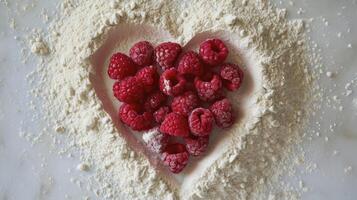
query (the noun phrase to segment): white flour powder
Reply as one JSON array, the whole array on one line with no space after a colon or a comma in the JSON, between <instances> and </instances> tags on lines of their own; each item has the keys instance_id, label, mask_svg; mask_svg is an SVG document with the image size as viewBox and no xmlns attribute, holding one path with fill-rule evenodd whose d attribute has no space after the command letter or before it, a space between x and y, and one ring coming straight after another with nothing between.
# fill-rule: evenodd
<instances>
[{"instance_id":1,"label":"white flour powder","mask_svg":"<svg viewBox=\"0 0 357 200\"><path fill-rule=\"evenodd\" d=\"M68 137L70 146L78 147L83 162L95 172L90 184L98 185L97 193L101 198L114 199L292 199L299 197L280 189L276 178L286 167L284 161L292 152L292 147L303 133L302 127L309 111L308 102L310 94L311 79L307 69L309 63L303 31L305 24L301 21L287 21L285 10L274 9L266 0L220 1L167 1L163 0L151 1L127 1L81 0L75 1L63 0L58 18L52 23L46 49L42 45L42 40L33 42L32 46L35 53L46 56L38 71L41 83L36 93L44 98L44 111L46 118L55 129ZM230 130L221 133L212 143L207 156L187 167L183 174L178 176L169 175L153 158L149 161L148 157L136 140L115 118L117 105L101 97L111 93L107 86L111 83L103 72L106 68L105 61L110 53L118 50L127 52L130 45L138 40L147 39L156 44L161 41L170 40L179 42L187 48L195 48L200 41L211 36L219 37L227 42L231 53L228 59L239 63L244 67L247 76L241 92L230 96L240 117Z\"/></svg>"}]
</instances>

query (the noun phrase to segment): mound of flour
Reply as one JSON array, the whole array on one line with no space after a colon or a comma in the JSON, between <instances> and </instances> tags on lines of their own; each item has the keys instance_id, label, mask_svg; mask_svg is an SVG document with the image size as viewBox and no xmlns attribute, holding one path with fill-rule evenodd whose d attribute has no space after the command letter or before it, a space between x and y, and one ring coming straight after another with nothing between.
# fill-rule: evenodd
<instances>
[{"instance_id":1,"label":"mound of flour","mask_svg":"<svg viewBox=\"0 0 357 200\"><path fill-rule=\"evenodd\" d=\"M303 126L309 111L309 101L312 82L307 69L309 64L308 53L304 35L304 24L301 20L290 21L286 20L286 11L273 8L266 0L223 1L219 2L201 1L184 2L180 1L137 1L65 0L61 3L59 16L51 24L46 46L46 53L39 68L34 74L39 77L40 83L36 90L37 95L44 98L44 117L56 131L67 136L69 148L76 147L80 152L81 158L95 173L89 182L98 188L97 194L103 198L126 199L271 199L291 199L296 197L280 190L277 177L288 168L286 164L293 154L292 146L296 144L303 133ZM236 107L240 104L243 108L241 119L229 130L225 132L224 139L217 143L207 156L188 172L176 177L167 174L140 150L130 143L123 129L115 125L104 108L106 103L99 98L95 83L89 78L97 75L98 67L92 59L116 32L119 38L131 29L133 34L141 31L139 27L154 27L153 31L141 36L155 42L161 41L166 37L190 47L192 37L222 36L236 51L230 59L239 61L251 77L246 83L247 96L239 94L231 97ZM113 46L114 50L127 50L132 41L128 38ZM161 30L166 33L162 38L157 36L155 30Z\"/></svg>"}]
</instances>

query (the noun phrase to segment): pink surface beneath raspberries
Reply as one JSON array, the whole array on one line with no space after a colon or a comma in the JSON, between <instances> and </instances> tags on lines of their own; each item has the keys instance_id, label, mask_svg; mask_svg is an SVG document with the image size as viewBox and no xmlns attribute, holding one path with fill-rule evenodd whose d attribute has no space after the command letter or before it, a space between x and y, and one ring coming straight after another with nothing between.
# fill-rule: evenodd
<instances>
[{"instance_id":1,"label":"pink surface beneath raspberries","mask_svg":"<svg viewBox=\"0 0 357 200\"><path fill-rule=\"evenodd\" d=\"M230 127L234 124L235 114L230 101L226 96L227 92L235 91L239 89L243 81L244 74L237 64L229 63L225 61L228 55L229 51L223 41L217 38L213 38L202 42L197 53L193 49L185 52L179 44L172 42L166 42L159 44L155 47L148 41L141 41L133 45L129 52L129 56L120 52L113 54L110 60L108 70L108 76L116 81L113 86L113 94L122 103L119 109L119 118L123 124L135 131L140 131L145 137L146 145L151 152L159 155L163 163L172 173L180 173L189 162L191 156L203 156L209 144L209 139L214 126L225 129ZM151 131L156 129L155 134Z\"/></svg>"}]
</instances>

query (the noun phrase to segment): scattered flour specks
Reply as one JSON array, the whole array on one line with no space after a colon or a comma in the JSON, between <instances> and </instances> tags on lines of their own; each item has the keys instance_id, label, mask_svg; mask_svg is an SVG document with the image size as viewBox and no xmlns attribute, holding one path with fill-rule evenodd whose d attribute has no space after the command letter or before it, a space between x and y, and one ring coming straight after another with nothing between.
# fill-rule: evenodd
<instances>
[{"instance_id":1,"label":"scattered flour specks","mask_svg":"<svg viewBox=\"0 0 357 200\"><path fill-rule=\"evenodd\" d=\"M40 55L45 55L49 54L49 49L46 43L40 38L35 38L34 40L30 40L30 48L32 53Z\"/></svg>"}]
</instances>

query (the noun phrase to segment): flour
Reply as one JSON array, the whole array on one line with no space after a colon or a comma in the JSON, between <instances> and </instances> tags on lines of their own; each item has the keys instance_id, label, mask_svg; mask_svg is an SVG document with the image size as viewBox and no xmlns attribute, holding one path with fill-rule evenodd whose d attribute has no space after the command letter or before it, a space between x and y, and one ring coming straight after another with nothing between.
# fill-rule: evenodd
<instances>
[{"instance_id":1,"label":"flour","mask_svg":"<svg viewBox=\"0 0 357 200\"><path fill-rule=\"evenodd\" d=\"M81 164L77 165L77 170L82 171L88 171L89 170L89 166L85 163L79 163Z\"/></svg>"},{"instance_id":2,"label":"flour","mask_svg":"<svg viewBox=\"0 0 357 200\"><path fill-rule=\"evenodd\" d=\"M158 128L154 128L146 132L142 135L142 138L144 142L146 145L150 145L152 150L157 153L159 153L163 150L164 146L157 142L152 142L152 140L156 138L157 139L162 139L163 137L162 133L160 133Z\"/></svg>"},{"instance_id":3,"label":"flour","mask_svg":"<svg viewBox=\"0 0 357 200\"><path fill-rule=\"evenodd\" d=\"M300 20L288 21L286 17L286 10L274 9L266 0L248 1L193 1L186 5L179 1L118 1L82 0L73 1L63 0L58 18L50 25L48 44L41 39L30 42L31 50L37 55L48 55L35 74L40 78L37 95L43 97L45 119L49 119L49 126L69 139L69 148L74 147L80 150L81 159L95 174L88 180L99 197L109 199L276 199L294 199L299 197L299 193L293 193L278 179L281 174L290 169L291 157L294 153L293 148L303 133L302 128L310 111L308 103L311 87L311 78L307 69L309 65L308 53L304 35L305 24ZM135 138L115 119L116 111L104 110L110 103L101 102L101 95L95 88L100 86L94 80L102 76L102 69L107 65L96 65L102 57L96 58L97 52L119 50L127 52L129 46L134 42L135 36L139 39L150 39L155 44L169 38L191 48L197 48L195 41L213 36L223 38L227 43L231 51L228 59L240 63L245 69L247 76L241 92L230 96L236 109L241 108L242 117L228 130L224 132L222 137L214 141L209 154L189 167L179 176L170 175L154 160L148 158L143 147L135 143ZM154 31L139 28L148 26L166 33L164 37ZM116 44L106 42L112 33L120 43ZM132 35L125 33L133 29Z\"/></svg>"},{"instance_id":4,"label":"flour","mask_svg":"<svg viewBox=\"0 0 357 200\"><path fill-rule=\"evenodd\" d=\"M166 93L170 94L171 93L171 89L172 89L170 84L170 80L164 79L163 84L164 84L164 88L163 89Z\"/></svg>"},{"instance_id":5,"label":"flour","mask_svg":"<svg viewBox=\"0 0 357 200\"><path fill-rule=\"evenodd\" d=\"M143 135L143 139L145 143L147 143L151 140L153 139L160 134L159 129L157 128L153 128L155 129L152 129L148 131L146 131Z\"/></svg>"},{"instance_id":6,"label":"flour","mask_svg":"<svg viewBox=\"0 0 357 200\"><path fill-rule=\"evenodd\" d=\"M145 143L147 143L158 135L159 133L158 129L152 129L154 130L150 130L144 133L142 137Z\"/></svg>"},{"instance_id":7,"label":"flour","mask_svg":"<svg viewBox=\"0 0 357 200\"><path fill-rule=\"evenodd\" d=\"M40 38L35 38L34 40L30 40L30 48L32 53L39 55L45 55L49 54L49 49L46 43Z\"/></svg>"}]
</instances>

